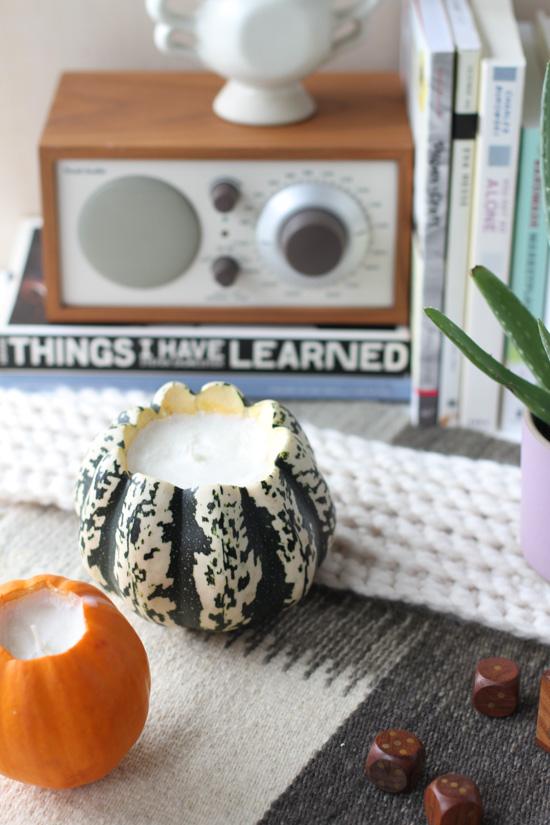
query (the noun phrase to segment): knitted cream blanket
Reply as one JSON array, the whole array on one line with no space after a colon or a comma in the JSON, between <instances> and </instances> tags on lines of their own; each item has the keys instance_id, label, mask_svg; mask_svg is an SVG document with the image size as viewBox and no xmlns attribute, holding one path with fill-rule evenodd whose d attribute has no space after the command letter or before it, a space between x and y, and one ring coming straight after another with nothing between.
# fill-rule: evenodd
<instances>
[{"instance_id":1,"label":"knitted cream blanket","mask_svg":"<svg viewBox=\"0 0 550 825\"><path fill-rule=\"evenodd\" d=\"M319 572L316 580L332 587L350 589L362 595L382 597L426 606L521 636L550 642L550 587L524 562L518 542L519 469L492 462L440 455L387 445L306 424L305 429L315 450L320 468L330 487L337 508L338 524L336 545ZM60 391L51 395L27 395L14 390L0 392L0 498L10 502L32 502L72 510L74 481L82 457L92 438L123 409L147 401L141 392Z\"/></svg>"}]
</instances>

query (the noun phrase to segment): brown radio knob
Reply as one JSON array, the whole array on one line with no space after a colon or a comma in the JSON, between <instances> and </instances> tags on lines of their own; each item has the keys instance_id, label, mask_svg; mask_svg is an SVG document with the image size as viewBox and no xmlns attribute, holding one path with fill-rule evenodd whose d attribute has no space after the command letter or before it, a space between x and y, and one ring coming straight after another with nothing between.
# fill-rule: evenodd
<instances>
[{"instance_id":1,"label":"brown radio knob","mask_svg":"<svg viewBox=\"0 0 550 825\"><path fill-rule=\"evenodd\" d=\"M220 181L213 186L211 192L212 202L215 209L219 212L226 213L232 211L238 203L240 196L239 188L233 183L226 181Z\"/></svg>"},{"instance_id":2,"label":"brown radio knob","mask_svg":"<svg viewBox=\"0 0 550 825\"><path fill-rule=\"evenodd\" d=\"M348 238L347 230L340 220L331 212L316 208L308 208L294 214L284 223L280 236L280 243L287 261L294 270L306 276L320 276L328 273L335 269L342 259L346 249Z\"/></svg>"},{"instance_id":3,"label":"brown radio knob","mask_svg":"<svg viewBox=\"0 0 550 825\"><path fill-rule=\"evenodd\" d=\"M229 256L220 256L214 260L212 267L213 274L216 281L223 287L229 287L234 283L240 271L240 265L235 259Z\"/></svg>"}]
</instances>

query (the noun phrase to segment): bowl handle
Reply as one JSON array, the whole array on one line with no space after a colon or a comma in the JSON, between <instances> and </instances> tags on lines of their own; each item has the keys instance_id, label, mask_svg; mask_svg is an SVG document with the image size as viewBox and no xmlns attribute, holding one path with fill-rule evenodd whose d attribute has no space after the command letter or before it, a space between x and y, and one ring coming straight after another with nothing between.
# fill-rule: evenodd
<instances>
[{"instance_id":1,"label":"bowl handle","mask_svg":"<svg viewBox=\"0 0 550 825\"><path fill-rule=\"evenodd\" d=\"M190 14L182 14L174 12L169 9L167 0L145 0L146 11L153 21L165 24L178 29L188 30L194 28L194 15Z\"/></svg>"},{"instance_id":2,"label":"bowl handle","mask_svg":"<svg viewBox=\"0 0 550 825\"><path fill-rule=\"evenodd\" d=\"M335 10L334 14L337 20L341 22L355 19L358 20L362 20L368 16L375 7L379 4L380 0L355 0L352 4L340 10Z\"/></svg>"},{"instance_id":3,"label":"bowl handle","mask_svg":"<svg viewBox=\"0 0 550 825\"><path fill-rule=\"evenodd\" d=\"M340 10L334 11L334 17L338 27L335 33L332 50L332 55L336 54L360 37L363 33L365 19L381 0L355 0L352 5ZM344 24L344 30L340 31L341 24Z\"/></svg>"},{"instance_id":4,"label":"bowl handle","mask_svg":"<svg viewBox=\"0 0 550 825\"><path fill-rule=\"evenodd\" d=\"M169 10L167 0L146 0L146 9L148 14L156 23L154 30L154 41L157 48L161 51L167 53L176 53L197 57L196 47L194 43L195 23L194 15L179 14ZM181 33L186 33L193 38L188 44L181 39Z\"/></svg>"},{"instance_id":5,"label":"bowl handle","mask_svg":"<svg viewBox=\"0 0 550 825\"><path fill-rule=\"evenodd\" d=\"M194 41L187 43L182 40L180 34L184 32L194 33L192 28L188 28L180 25L176 26L158 22L154 29L154 41L158 50L165 53L175 53L198 58L198 53Z\"/></svg>"}]
</instances>

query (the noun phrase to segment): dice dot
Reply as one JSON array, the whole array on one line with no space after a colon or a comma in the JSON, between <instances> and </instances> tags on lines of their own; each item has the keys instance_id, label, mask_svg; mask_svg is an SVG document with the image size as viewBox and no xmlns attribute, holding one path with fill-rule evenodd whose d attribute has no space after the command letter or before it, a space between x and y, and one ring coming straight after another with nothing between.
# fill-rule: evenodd
<instances>
[{"instance_id":1,"label":"dice dot","mask_svg":"<svg viewBox=\"0 0 550 825\"><path fill-rule=\"evenodd\" d=\"M400 739L395 739L393 744L398 747L402 744Z\"/></svg>"},{"instance_id":2,"label":"dice dot","mask_svg":"<svg viewBox=\"0 0 550 825\"><path fill-rule=\"evenodd\" d=\"M384 743L383 745L382 743L382 747L385 751L386 750L390 749L390 745L388 743Z\"/></svg>"},{"instance_id":3,"label":"dice dot","mask_svg":"<svg viewBox=\"0 0 550 825\"><path fill-rule=\"evenodd\" d=\"M458 782L451 782L450 785L453 788L458 788Z\"/></svg>"}]
</instances>

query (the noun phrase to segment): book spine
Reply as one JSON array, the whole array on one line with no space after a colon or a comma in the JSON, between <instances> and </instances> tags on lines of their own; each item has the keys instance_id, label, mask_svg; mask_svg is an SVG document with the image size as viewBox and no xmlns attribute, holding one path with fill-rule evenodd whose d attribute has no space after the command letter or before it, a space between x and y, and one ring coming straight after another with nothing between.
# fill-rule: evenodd
<instances>
[{"instance_id":1,"label":"book spine","mask_svg":"<svg viewBox=\"0 0 550 825\"><path fill-rule=\"evenodd\" d=\"M427 74L429 89L419 91L420 96L426 95L424 100L426 121L424 138L417 146L417 163L415 182L417 194L415 219L418 233L419 253L422 257L422 265L417 266L414 274L412 315L411 322L416 356L413 360L411 417L414 424L432 425L437 422L441 342L440 334L424 313L424 306L443 308L449 174L451 139L451 118L453 93L454 55L450 53L438 53L432 56ZM423 105L417 100L414 105Z\"/></svg>"},{"instance_id":2,"label":"book spine","mask_svg":"<svg viewBox=\"0 0 550 825\"><path fill-rule=\"evenodd\" d=\"M542 205L542 194L540 147L540 130L536 128L523 128L522 133L516 205L516 213L510 283L511 287L516 295L535 317L542 317L545 308L548 255L545 220ZM504 391L501 420L501 430L511 434L517 434L523 414L523 406L512 393ZM515 372L528 380L532 380L528 370L523 364L520 355L509 341L506 348L506 365Z\"/></svg>"},{"instance_id":3,"label":"book spine","mask_svg":"<svg viewBox=\"0 0 550 825\"><path fill-rule=\"evenodd\" d=\"M98 334L67 328L62 332L38 327L33 331L7 327L0 331L0 367L3 372L32 370L35 374L51 371L76 372L100 370L111 375L119 373L136 374L140 372L161 374L180 370L191 373L253 373L272 374L282 381L288 376L336 376L344 380L348 377L363 378L367 377L392 378L407 375L410 367L410 344L407 331L398 338L393 330L369 340L342 338L315 338L315 332L306 337L271 337L264 335L246 337L199 334L151 334L144 328L133 333L104 331Z\"/></svg>"},{"instance_id":4,"label":"book spine","mask_svg":"<svg viewBox=\"0 0 550 825\"><path fill-rule=\"evenodd\" d=\"M199 390L203 384L212 381L227 381L237 384L244 394L252 398L275 397L281 399L322 399L364 400L397 403L407 403L410 397L410 377L406 375L394 377L379 377L290 375L228 372L212 373L190 373L177 371L173 373L131 373L108 371L67 372L63 371L25 370L0 372L0 387L17 389L29 392L51 391L61 386L76 389L81 387L114 388L121 390L140 390L153 393L164 383L171 381L183 381L194 391Z\"/></svg>"},{"instance_id":5,"label":"book spine","mask_svg":"<svg viewBox=\"0 0 550 825\"><path fill-rule=\"evenodd\" d=\"M482 63L480 102L480 125L476 149L476 166L472 221L470 265L484 265L505 282L509 280L510 261L513 229L525 65L504 65L485 58ZM494 432L498 425L500 398L500 386L484 375L466 359L462 367L460 418L462 426ZM500 361L503 357L504 337L500 326L473 282L469 280L466 291L465 330L481 347Z\"/></svg>"},{"instance_id":6,"label":"book spine","mask_svg":"<svg viewBox=\"0 0 550 825\"><path fill-rule=\"evenodd\" d=\"M480 55L478 51L467 51L457 54L455 94L455 112L453 118L452 166L451 173L445 280L445 314L459 326L463 326L466 285L469 268L468 258L475 150L475 140L477 129L477 93ZM444 426L458 425L459 413L460 380L462 360L459 350L445 337L442 342L440 391L438 413L439 423Z\"/></svg>"}]
</instances>

